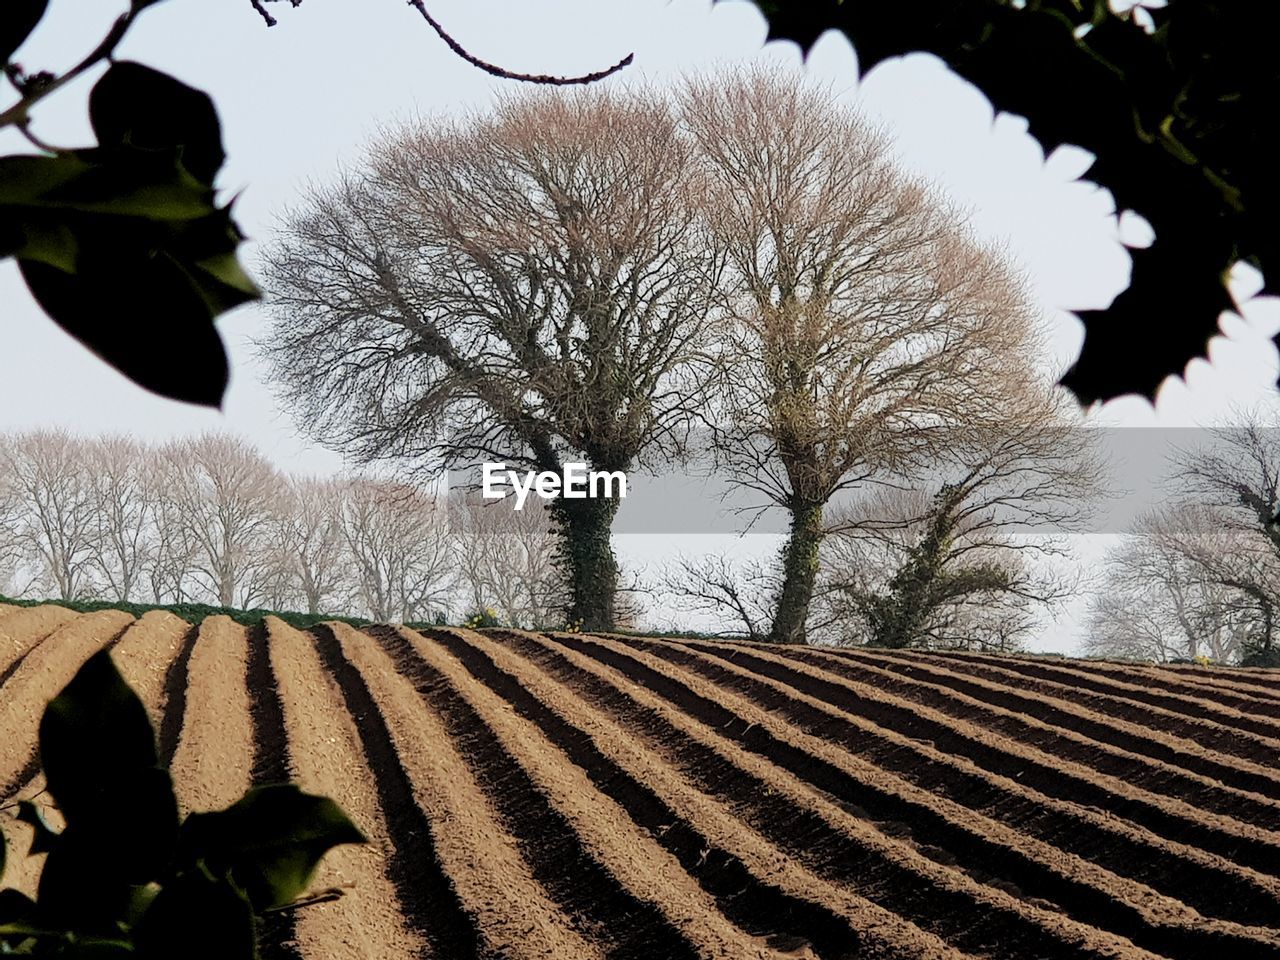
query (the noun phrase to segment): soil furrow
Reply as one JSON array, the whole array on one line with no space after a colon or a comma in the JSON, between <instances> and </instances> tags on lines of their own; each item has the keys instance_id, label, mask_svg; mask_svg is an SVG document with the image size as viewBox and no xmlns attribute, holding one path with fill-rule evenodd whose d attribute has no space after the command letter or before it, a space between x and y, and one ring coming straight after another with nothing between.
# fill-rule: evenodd
<instances>
[{"instance_id":1,"label":"soil furrow","mask_svg":"<svg viewBox=\"0 0 1280 960\"><path fill-rule=\"evenodd\" d=\"M1273 717L1280 717L1280 689L1260 687L1238 682L1234 673L1221 669L1213 675L1199 677L1176 673L1153 664L1132 664L1122 668L1113 664L1083 661L1073 661L1073 667L1083 672L1137 684L1149 689L1155 687L1175 694L1207 699L1238 710L1246 714L1260 712Z\"/></svg>"},{"instance_id":2,"label":"soil furrow","mask_svg":"<svg viewBox=\"0 0 1280 960\"><path fill-rule=\"evenodd\" d=\"M375 771L369 767L362 752L358 733L330 676L326 673L309 636L274 618L267 618L271 667L277 682L288 742L289 775L305 791L333 798L369 839L368 845L344 845L330 851L321 862L312 886L315 890L338 889L344 893L338 899L309 906L296 914L295 933L301 954L309 960L412 960L423 953L424 940L406 927L399 898L387 869L394 849L377 795Z\"/></svg>"},{"instance_id":3,"label":"soil furrow","mask_svg":"<svg viewBox=\"0 0 1280 960\"><path fill-rule=\"evenodd\" d=\"M778 655L917 702L1017 741L1141 788L1170 796L1210 811L1268 828L1280 821L1280 776L1242 761L1247 770L1196 744L1101 716L1063 701L1023 696L1019 691L985 680L960 675L935 664L907 664L889 660L837 657L822 651L778 649ZM1271 793L1251 792L1251 788L1260 784Z\"/></svg>"},{"instance_id":4,"label":"soil furrow","mask_svg":"<svg viewBox=\"0 0 1280 960\"><path fill-rule=\"evenodd\" d=\"M128 628L112 650L112 659L125 680L138 696L146 708L154 729L158 731L163 727L169 694L166 688L167 675L183 651L187 637L193 634L193 628L185 621L167 612L157 610L148 612Z\"/></svg>"},{"instance_id":5,"label":"soil furrow","mask_svg":"<svg viewBox=\"0 0 1280 960\"><path fill-rule=\"evenodd\" d=\"M1133 683L1095 675L1083 670L1021 658L1002 658L991 655L972 654L963 658L964 663L994 665L1032 677L1064 684L1074 688L1080 693L1089 692L1126 704L1159 708L1164 711L1214 722L1222 726L1240 730L1274 741L1280 738L1280 719L1253 716L1206 699L1168 694ZM886 651L887 655L902 656L908 658L931 659L930 655L917 652Z\"/></svg>"},{"instance_id":6,"label":"soil furrow","mask_svg":"<svg viewBox=\"0 0 1280 960\"><path fill-rule=\"evenodd\" d=\"M771 955L771 951L733 927L717 911L713 902L681 869L679 863L634 824L617 803L596 791L580 769L564 762L564 756L530 723L513 712L442 650L424 641L415 646L408 636L388 627L370 630L384 644L400 672L412 680L422 699L436 711L507 830L516 838L529 869L564 912L603 945L612 958L678 957L746 957Z\"/></svg>"},{"instance_id":7,"label":"soil furrow","mask_svg":"<svg viewBox=\"0 0 1280 960\"><path fill-rule=\"evenodd\" d=\"M642 662L648 655L636 648L650 643L632 639L625 642L556 634L555 641L603 661L713 728L741 738L746 749L758 749L762 733L716 703L722 688L736 692L803 732L844 747L851 755L899 776L926 791L951 800L1054 846L1190 904L1202 913L1242 923L1266 925L1280 907L1280 882L1217 856L1167 840L1141 828L1082 805L1044 796L1014 780L996 775L961 757L955 757L856 717L844 717L831 707L797 692L775 687L743 670L667 644L658 645L654 663ZM824 767L798 761L792 772L838 798L849 788L848 782L826 780ZM692 697L684 678L670 674L677 664L714 682L714 696Z\"/></svg>"},{"instance_id":8,"label":"soil furrow","mask_svg":"<svg viewBox=\"0 0 1280 960\"><path fill-rule=\"evenodd\" d=\"M904 835L927 856L939 850L944 860L1001 889L1034 891L1034 903L1047 898L1086 922L1118 931L1151 949L1194 957L1247 943L1248 951L1274 951L1277 932L1248 924L1266 924L1275 913L1280 884L1272 882L1253 918L1244 924L1209 921L1186 904L1117 874L981 815L930 790L918 788L811 735L799 732L769 709L675 668L659 657L616 645L612 650L593 649L579 667L602 677L606 661L617 665L612 697L632 700L644 694L642 688L663 692L664 702L703 723L709 731L769 760L830 795L842 809L877 820L891 835ZM1236 903L1211 900L1184 867L1173 885L1197 905L1233 913ZM556 671L555 659L580 656L572 650L529 650L545 669ZM690 736L678 732L671 741L673 751L688 754ZM647 729L641 717L628 716L628 727ZM686 761L696 767L706 762L692 756ZM576 638L555 636L568 647ZM600 645L614 642L593 636ZM1077 841L1079 829L1067 835Z\"/></svg>"},{"instance_id":9,"label":"soil furrow","mask_svg":"<svg viewBox=\"0 0 1280 960\"><path fill-rule=\"evenodd\" d=\"M21 664L27 653L58 627L72 620L78 615L67 609L52 605L43 605L38 607L20 608L0 619L0 689L5 684Z\"/></svg>"},{"instance_id":10,"label":"soil furrow","mask_svg":"<svg viewBox=\"0 0 1280 960\"><path fill-rule=\"evenodd\" d=\"M386 723L413 786L416 801L433 822L449 825L439 835L438 853L462 900L473 910L483 945L481 955L517 958L543 958L565 956L602 959L606 953L589 930L576 930L573 920L560 910L532 874L520 852L517 840L501 827L500 817L473 776L438 715L433 712L375 639L348 629L344 651L363 676ZM433 744L429 757L422 756L421 743Z\"/></svg>"},{"instance_id":11,"label":"soil furrow","mask_svg":"<svg viewBox=\"0 0 1280 960\"><path fill-rule=\"evenodd\" d=\"M102 611L63 618L55 613L52 618L28 623L31 637L44 632L40 639L32 641L21 660L0 689L0 744L5 745L0 757L0 799L7 798L31 779L38 769L37 729L46 705L72 678L85 660L104 647L109 647L134 619L129 614L118 611Z\"/></svg>"},{"instance_id":12,"label":"soil furrow","mask_svg":"<svg viewBox=\"0 0 1280 960\"><path fill-rule=\"evenodd\" d=\"M289 742L285 727L284 710L272 662L267 624L262 620L247 629L246 685L249 696L249 712L252 730L253 758L250 770L250 783L254 787L287 782L290 778ZM259 948L262 960L301 960L302 956L296 934L297 912L287 911L263 916L259 931Z\"/></svg>"},{"instance_id":13,"label":"soil furrow","mask_svg":"<svg viewBox=\"0 0 1280 960\"><path fill-rule=\"evenodd\" d=\"M1098 676L1137 684L1148 688L1153 685L1174 692L1183 692L1191 696L1242 698L1246 701L1259 699L1275 703L1280 702L1280 678L1274 668L1246 668L1230 666L1211 666L1102 659L1070 659L1069 664L1071 669ZM1044 661L1024 655L994 655L996 661L1017 660L1035 663ZM990 659L993 655L956 651L946 653L946 657L960 659L972 656L984 656ZM1240 707L1242 712L1249 713L1247 707Z\"/></svg>"},{"instance_id":14,"label":"soil furrow","mask_svg":"<svg viewBox=\"0 0 1280 960\"><path fill-rule=\"evenodd\" d=\"M385 868L401 903L407 929L426 943L428 955L437 960L468 960L481 956L476 918L464 903L439 857L440 825L432 822L418 805L410 778L394 745L392 734L361 672L343 650L353 642L339 624L323 624L311 630L315 650L326 672L335 682L347 716L352 720L368 770L377 771L373 781L379 807L384 814L391 850Z\"/></svg>"},{"instance_id":15,"label":"soil furrow","mask_svg":"<svg viewBox=\"0 0 1280 960\"><path fill-rule=\"evenodd\" d=\"M1002 666L1002 658L981 658L977 654L947 656L936 660L956 673L977 677L1012 687L1028 695L1068 701L1093 712L1132 725L1198 744L1202 749L1251 762L1257 769L1272 770L1280 760L1280 741L1224 725L1215 720L1091 691L1060 681L1043 679ZM910 664L922 662L921 658L895 651L879 650L872 654ZM831 650L832 656L857 657L856 653L845 650ZM1007 658L1011 664L1018 658Z\"/></svg>"},{"instance_id":16,"label":"soil furrow","mask_svg":"<svg viewBox=\"0 0 1280 960\"><path fill-rule=\"evenodd\" d=\"M791 744L775 743L776 750L745 751L732 731L686 719L674 706L601 663L571 649L549 648L546 640L527 634L501 630L502 644L465 634L469 647L485 647L479 673L512 672L505 695L518 704L522 693L532 713L554 706L588 731L576 737L632 766L634 778L698 811L694 819L699 825L715 823L717 810L727 825L746 823L785 853L833 884L882 900L904 917L969 951L1008 956L1086 955L1092 950L1133 950L1132 944L1067 919L1047 900L1059 895L1075 913L1107 918L1139 935L1165 955L1198 958L1210 951L1233 950L1239 955L1280 956L1280 940L1274 932L1209 921L1186 906L1027 839L904 783L896 794L892 777L870 769L867 783L855 783L854 794L871 798L879 814L911 816L916 835L908 842L893 840L871 828L865 811L832 802L786 770ZM1036 896L1014 899L1001 883L979 885L953 854L997 871L1013 865L1013 872ZM777 721L745 701L732 696L727 706L739 717L744 736L778 726ZM814 739L801 737L818 752L805 757L802 765L859 766L841 751ZM685 796L690 784L716 803L696 805ZM968 832L944 819L955 812L976 824ZM931 844L956 840L945 852L932 847L938 862L927 860ZM1001 847L1009 839L1018 849ZM1034 852L1048 855L1035 863Z\"/></svg>"},{"instance_id":17,"label":"soil furrow","mask_svg":"<svg viewBox=\"0 0 1280 960\"><path fill-rule=\"evenodd\" d=\"M251 785L251 773L255 752L247 679L248 642L246 628L222 614L203 619L187 667L187 690L180 736L170 766L180 807L185 813L221 809L239 800Z\"/></svg>"},{"instance_id":18,"label":"soil furrow","mask_svg":"<svg viewBox=\"0 0 1280 960\"><path fill-rule=\"evenodd\" d=\"M179 743L186 710L190 663L199 633L199 627L193 625L185 633L177 653L170 662L163 675L163 711L157 730L158 751L162 765L171 766Z\"/></svg>"},{"instance_id":19,"label":"soil furrow","mask_svg":"<svg viewBox=\"0 0 1280 960\"><path fill-rule=\"evenodd\" d=\"M715 901L719 909L741 930L790 950L806 945L820 958L861 956L893 957L952 956L956 953L941 940L860 897L852 897L788 860L725 807L711 803L634 742L634 731L624 729L590 708L526 661L486 637L467 631L431 630L429 636L447 648L470 672L537 727L589 777L596 788L622 806L630 817L664 847Z\"/></svg>"},{"instance_id":20,"label":"soil furrow","mask_svg":"<svg viewBox=\"0 0 1280 960\"><path fill-rule=\"evenodd\" d=\"M1094 806L1152 830L1166 839L1197 847L1265 873L1280 874L1280 835L1240 821L1203 811L1179 800L1140 790L1114 777L1108 777L951 718L937 710L896 700L872 687L806 667L761 650L687 642L680 646L747 669L752 673L781 685L783 693L788 687L830 705L844 713L863 717L885 729L892 729L918 741L927 742L946 753L967 758L995 775L1016 774L1018 781L1046 795Z\"/></svg>"}]
</instances>

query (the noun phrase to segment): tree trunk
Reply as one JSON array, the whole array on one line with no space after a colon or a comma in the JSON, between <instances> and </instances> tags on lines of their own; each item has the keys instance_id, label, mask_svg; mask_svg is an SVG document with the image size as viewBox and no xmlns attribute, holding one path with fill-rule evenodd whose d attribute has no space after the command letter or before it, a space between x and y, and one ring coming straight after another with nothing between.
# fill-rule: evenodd
<instances>
[{"instance_id":1,"label":"tree trunk","mask_svg":"<svg viewBox=\"0 0 1280 960\"><path fill-rule=\"evenodd\" d=\"M792 507L789 538L782 552L783 570L783 582L768 640L775 643L802 644L807 642L805 628L819 566L819 551L823 538L823 506L819 504L804 504Z\"/></svg>"},{"instance_id":2,"label":"tree trunk","mask_svg":"<svg viewBox=\"0 0 1280 960\"><path fill-rule=\"evenodd\" d=\"M567 575L570 591L567 621L573 628L585 631L613 630L616 624L615 608L619 569L611 544L611 526L619 504L617 499L603 498L568 499L560 497L550 502L549 507L559 535L558 556Z\"/></svg>"}]
</instances>

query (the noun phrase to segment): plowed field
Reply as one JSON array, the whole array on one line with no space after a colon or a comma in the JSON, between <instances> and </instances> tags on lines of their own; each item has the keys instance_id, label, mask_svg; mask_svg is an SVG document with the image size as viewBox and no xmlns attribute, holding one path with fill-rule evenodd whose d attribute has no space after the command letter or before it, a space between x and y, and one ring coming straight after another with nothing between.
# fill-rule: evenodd
<instances>
[{"instance_id":1,"label":"plowed field","mask_svg":"<svg viewBox=\"0 0 1280 960\"><path fill-rule=\"evenodd\" d=\"M344 897L276 918L268 958L727 958L1280 958L1280 672L861 650L783 649L740 643L505 631L356 629L335 623L300 632L273 618L249 629L217 616L194 629L169 614L74 613L47 607L0 610L0 803L40 790L35 732L42 707L89 655L106 645L151 712L186 809L224 806L252 784L289 779L336 798L371 839L369 846L340 848L327 858L315 885L344 888ZM35 886L21 825L9 821L10 885Z\"/></svg>"}]
</instances>

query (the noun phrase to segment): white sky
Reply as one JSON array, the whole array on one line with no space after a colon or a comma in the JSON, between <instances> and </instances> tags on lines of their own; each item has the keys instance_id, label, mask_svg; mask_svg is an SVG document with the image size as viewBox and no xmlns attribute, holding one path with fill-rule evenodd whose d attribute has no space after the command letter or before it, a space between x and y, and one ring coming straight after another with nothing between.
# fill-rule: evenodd
<instances>
[{"instance_id":1,"label":"white sky","mask_svg":"<svg viewBox=\"0 0 1280 960\"><path fill-rule=\"evenodd\" d=\"M860 78L853 50L840 34L827 34L803 66L796 46L782 41L764 46L765 22L751 3L687 0L428 0L433 13L472 53L515 70L569 74L601 68L634 51L636 64L612 82L672 82L685 73L756 62L781 64L829 82L880 124L896 143L902 163L942 186L982 234L1002 243L1024 269L1052 324L1054 356L1064 368L1079 351L1081 325L1063 310L1104 307L1127 283L1129 265L1109 195L1081 177L1089 155L1065 147L1046 159L1021 118L994 114L985 97L930 56L914 55L887 62ZM214 4L171 0L148 9L120 51L210 92L219 108L229 160L219 183L226 196L242 191L236 210L240 224L252 240L269 236L274 220L309 180L326 181L381 126L416 113L484 108L495 92L518 85L489 77L455 57L402 0L305 0L300 8L271 3L280 25L268 30L246 0ZM224 412L214 412L158 398L135 387L65 335L33 305L12 262L0 265L0 431L57 425L84 434L127 432L153 440L218 428L242 434L289 471L328 472L341 468L340 458L299 435L275 401L248 344L263 322L256 306L243 307L219 323L230 350L233 372ZM1113 401L1099 412L1108 423L1142 426L1208 423L1235 407L1274 400L1278 353L1269 339L1280 327L1277 304L1254 301L1241 317L1227 316L1211 349L1212 362L1193 362L1186 379L1166 380L1155 409L1138 397ZM63 70L96 43L117 11L100 0L54 0L45 22L17 57L29 69ZM93 75L38 107L35 129L47 141L74 147L91 141L84 103ZM629 535L617 544L625 560L641 561L671 547L671 539ZM1066 650L1073 645L1077 608L1031 647ZM773 541L754 537L716 543L718 548L762 553L773 549ZM0 152L28 149L15 133L0 134ZM1251 297L1258 279L1241 273L1236 296ZM1089 556L1105 545L1090 537ZM1141 223L1125 236L1141 237Z\"/></svg>"}]
</instances>

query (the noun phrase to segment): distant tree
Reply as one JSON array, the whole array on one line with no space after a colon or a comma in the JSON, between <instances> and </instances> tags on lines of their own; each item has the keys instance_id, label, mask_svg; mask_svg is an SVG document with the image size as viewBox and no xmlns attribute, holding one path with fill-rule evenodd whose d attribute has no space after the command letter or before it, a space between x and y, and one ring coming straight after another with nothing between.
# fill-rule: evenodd
<instances>
[{"instance_id":1,"label":"distant tree","mask_svg":"<svg viewBox=\"0 0 1280 960\"><path fill-rule=\"evenodd\" d=\"M548 510L530 505L521 511L512 510L507 503L481 500L477 495L458 492L451 497L448 510L465 609L482 611L491 607L503 623L524 627L543 627L556 624L566 604L564 576L555 563L557 540Z\"/></svg>"},{"instance_id":2,"label":"distant tree","mask_svg":"<svg viewBox=\"0 0 1280 960\"><path fill-rule=\"evenodd\" d=\"M1280 624L1280 534L1274 521L1280 506L1280 433L1274 420L1254 410L1236 413L1233 424L1202 431L1196 447L1179 450L1171 457L1167 504L1139 520L1128 543L1110 556L1107 571L1110 586L1095 603L1095 610L1111 610L1144 594L1151 600L1144 656L1161 659L1171 650L1209 650L1212 656L1254 663L1280 662L1280 646L1275 638ZM1111 630L1105 630L1095 642L1096 650L1121 652L1131 647Z\"/></svg>"},{"instance_id":3,"label":"distant tree","mask_svg":"<svg viewBox=\"0 0 1280 960\"><path fill-rule=\"evenodd\" d=\"M279 518L272 532L273 545L289 595L301 598L305 611L312 614L335 610L350 593L350 576L341 525L341 515L344 486L341 481L304 477L286 481Z\"/></svg>"},{"instance_id":4,"label":"distant tree","mask_svg":"<svg viewBox=\"0 0 1280 960\"><path fill-rule=\"evenodd\" d=\"M40 430L6 438L0 449L0 470L7 474L12 496L18 499L17 535L27 557L36 563L45 593L64 600L81 599L91 591L97 548L97 525L93 479L85 459L86 444L62 430Z\"/></svg>"},{"instance_id":5,"label":"distant tree","mask_svg":"<svg viewBox=\"0 0 1280 960\"><path fill-rule=\"evenodd\" d=\"M691 199L692 148L668 106L638 94L595 90L565 97L542 96L504 101L492 116L459 123L437 121L404 129L375 145L364 168L307 200L263 258L269 308L275 321L260 345L300 425L318 440L365 462L408 457L433 467L462 467L497 459L515 468L559 472L567 461L585 461L593 470L622 471L679 454L684 426L702 394L696 370L720 265ZM609 628L614 622L618 572L609 534L618 500L558 498L550 504L570 591L567 617L589 629Z\"/></svg>"},{"instance_id":6,"label":"distant tree","mask_svg":"<svg viewBox=\"0 0 1280 960\"><path fill-rule=\"evenodd\" d=\"M1183 505L1158 509L1141 518L1120 545L1107 553L1101 576L1102 585L1090 604L1085 624L1084 651L1093 655L1157 661L1188 660L1203 656L1220 663L1237 663L1257 644L1273 619L1274 601L1270 591L1252 595L1224 582L1247 578L1258 582L1265 558L1247 547L1239 533L1224 531L1219 514L1199 507Z\"/></svg>"},{"instance_id":7,"label":"distant tree","mask_svg":"<svg viewBox=\"0 0 1280 960\"><path fill-rule=\"evenodd\" d=\"M21 515L21 500L3 459L0 459L0 593L19 592L13 589L14 578L24 553L19 534L19 523ZM8 437L0 436L0 443L7 442Z\"/></svg>"},{"instance_id":8,"label":"distant tree","mask_svg":"<svg viewBox=\"0 0 1280 960\"><path fill-rule=\"evenodd\" d=\"M720 627L718 632L755 641L767 641L781 586L781 577L776 565L717 554L696 558L683 557L667 563L652 590L670 600L683 610L710 618Z\"/></svg>"},{"instance_id":9,"label":"distant tree","mask_svg":"<svg viewBox=\"0 0 1280 960\"><path fill-rule=\"evenodd\" d=\"M385 622L410 622L430 619L449 608L457 562L452 553L445 509L433 494L405 483L359 477L345 483L339 503L339 529L344 542L347 560L352 566L355 599L373 619Z\"/></svg>"},{"instance_id":10,"label":"distant tree","mask_svg":"<svg viewBox=\"0 0 1280 960\"><path fill-rule=\"evenodd\" d=\"M1280 192L1269 149L1276 101L1280 99L1280 62L1271 54L1275 36L1280 35L1280 6L1268 0L1175 0L1167 4L1066 0L920 0L908 4L825 0L803 3L755 0L769 22L769 37L796 40L806 52L826 29L839 29L852 40L863 73L885 60L917 51L933 54L989 97L995 109L1024 117L1047 155L1061 144L1079 145L1096 156L1090 176L1115 197L1117 211L1134 210L1154 226L1155 242L1134 252L1131 285L1106 310L1080 312L1087 332L1081 356L1063 381L1085 402L1137 391L1151 398L1165 376L1180 373L1218 331L1219 315L1234 306L1223 282L1229 268L1243 258L1264 272L1264 293L1280 290L1280 244L1273 226L1280 217Z\"/></svg>"},{"instance_id":11,"label":"distant tree","mask_svg":"<svg viewBox=\"0 0 1280 960\"><path fill-rule=\"evenodd\" d=\"M175 526L180 540L191 546L190 573L197 585L223 606L253 607L261 597L271 571L267 537L281 507L282 478L257 451L241 439L209 433L198 438L170 443L160 451L166 463L164 498L169 509L166 519Z\"/></svg>"},{"instance_id":12,"label":"distant tree","mask_svg":"<svg viewBox=\"0 0 1280 960\"><path fill-rule=\"evenodd\" d=\"M134 600L144 581L146 568L156 548L155 514L157 493L147 474L154 465L154 455L140 442L127 437L112 436L98 438L84 445L85 468L90 475L95 529L95 549L92 564L98 582L97 591L112 599L128 602Z\"/></svg>"},{"instance_id":13,"label":"distant tree","mask_svg":"<svg viewBox=\"0 0 1280 960\"><path fill-rule=\"evenodd\" d=\"M897 173L887 142L827 92L775 74L754 73L726 82L707 79L688 86L683 102L684 117L699 147L704 215L729 260L713 351L717 360L711 420L718 459L731 481L788 512L790 529L781 558L783 575L768 635L773 642L803 643L825 532L824 507L834 496L885 472L902 474L936 456L958 430L997 426L1005 415L997 399L1024 375L1034 351L1034 312L1019 282L1003 259L973 243L959 224L959 217L922 186Z\"/></svg>"}]
</instances>

